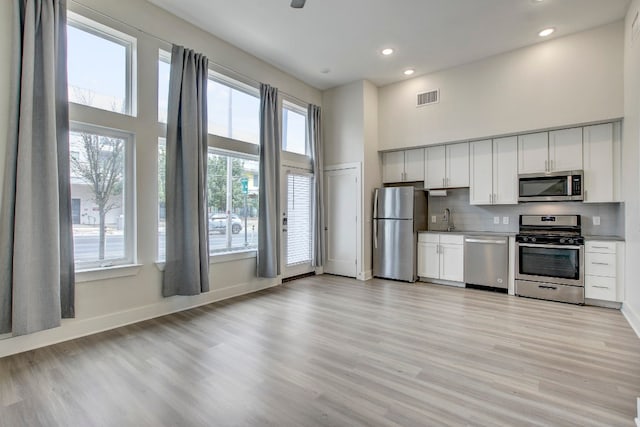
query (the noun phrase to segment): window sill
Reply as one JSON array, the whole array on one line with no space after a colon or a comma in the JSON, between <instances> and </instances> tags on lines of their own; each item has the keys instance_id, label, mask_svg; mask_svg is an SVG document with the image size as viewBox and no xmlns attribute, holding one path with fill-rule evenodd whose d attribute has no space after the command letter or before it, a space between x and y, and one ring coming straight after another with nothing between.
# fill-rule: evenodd
<instances>
[{"instance_id":1,"label":"window sill","mask_svg":"<svg viewBox=\"0 0 640 427\"><path fill-rule=\"evenodd\" d=\"M229 262L246 259L257 258L257 249L250 249L244 250L210 255L209 260L209 264L216 264ZM157 261L155 264L160 271L164 271L165 267L165 261Z\"/></svg>"},{"instance_id":2,"label":"window sill","mask_svg":"<svg viewBox=\"0 0 640 427\"><path fill-rule=\"evenodd\" d=\"M75 275L76 283L82 283L129 276L134 276L138 274L142 266L141 264L128 264L126 265L121 265L103 268L90 269L77 271Z\"/></svg>"}]
</instances>

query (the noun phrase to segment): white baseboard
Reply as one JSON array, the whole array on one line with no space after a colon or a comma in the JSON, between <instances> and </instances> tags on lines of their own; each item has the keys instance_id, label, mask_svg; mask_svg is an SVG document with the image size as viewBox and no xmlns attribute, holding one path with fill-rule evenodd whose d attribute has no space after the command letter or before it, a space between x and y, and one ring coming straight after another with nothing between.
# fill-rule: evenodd
<instances>
[{"instance_id":1,"label":"white baseboard","mask_svg":"<svg viewBox=\"0 0 640 427\"><path fill-rule=\"evenodd\" d=\"M60 327L38 332L33 334L7 338L0 341L0 358L11 355L98 333L147 320L182 311L243 295L278 286L280 281L257 287L255 283L247 283L239 284L190 297L173 297L167 298L158 303L151 304L101 316L84 319L63 319Z\"/></svg>"},{"instance_id":2,"label":"white baseboard","mask_svg":"<svg viewBox=\"0 0 640 427\"><path fill-rule=\"evenodd\" d=\"M373 275L372 270L366 270L368 271L360 272L357 275L357 279L362 281L366 281L372 279L373 277Z\"/></svg>"},{"instance_id":3,"label":"white baseboard","mask_svg":"<svg viewBox=\"0 0 640 427\"><path fill-rule=\"evenodd\" d=\"M621 311L636 334L640 339L640 314L631 306L627 303L623 303L622 306Z\"/></svg>"},{"instance_id":4,"label":"white baseboard","mask_svg":"<svg viewBox=\"0 0 640 427\"><path fill-rule=\"evenodd\" d=\"M455 287L464 288L467 286L464 282L456 282L452 281L435 279L419 277L417 282L423 282L435 284Z\"/></svg>"}]
</instances>

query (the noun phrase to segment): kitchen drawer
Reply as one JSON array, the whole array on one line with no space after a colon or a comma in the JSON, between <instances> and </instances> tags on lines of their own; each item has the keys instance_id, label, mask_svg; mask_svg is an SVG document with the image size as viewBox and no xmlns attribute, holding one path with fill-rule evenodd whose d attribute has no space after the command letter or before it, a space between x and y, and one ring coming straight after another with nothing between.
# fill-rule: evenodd
<instances>
[{"instance_id":1,"label":"kitchen drawer","mask_svg":"<svg viewBox=\"0 0 640 427\"><path fill-rule=\"evenodd\" d=\"M585 298L609 301L616 301L616 279L611 277L603 277L587 275L585 278Z\"/></svg>"},{"instance_id":2,"label":"kitchen drawer","mask_svg":"<svg viewBox=\"0 0 640 427\"><path fill-rule=\"evenodd\" d=\"M606 241L586 241L585 245L585 249L587 253L603 253L616 254L616 242Z\"/></svg>"},{"instance_id":3,"label":"kitchen drawer","mask_svg":"<svg viewBox=\"0 0 640 427\"><path fill-rule=\"evenodd\" d=\"M464 236L463 235L441 234L440 235L440 241L438 241L442 244L456 244L463 245L464 240Z\"/></svg>"},{"instance_id":4,"label":"kitchen drawer","mask_svg":"<svg viewBox=\"0 0 640 427\"><path fill-rule=\"evenodd\" d=\"M600 253L585 253L585 271L586 275L610 277L616 277L616 254Z\"/></svg>"},{"instance_id":5,"label":"kitchen drawer","mask_svg":"<svg viewBox=\"0 0 640 427\"><path fill-rule=\"evenodd\" d=\"M430 233L419 233L418 236L418 242L433 243L438 243L439 241L439 236L438 234Z\"/></svg>"}]
</instances>

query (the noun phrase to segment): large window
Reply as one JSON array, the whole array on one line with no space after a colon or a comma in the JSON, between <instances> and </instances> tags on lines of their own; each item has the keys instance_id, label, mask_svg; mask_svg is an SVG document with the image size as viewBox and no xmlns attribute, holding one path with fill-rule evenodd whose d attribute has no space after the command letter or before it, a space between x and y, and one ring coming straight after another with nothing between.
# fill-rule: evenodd
<instances>
[{"instance_id":1,"label":"large window","mask_svg":"<svg viewBox=\"0 0 640 427\"><path fill-rule=\"evenodd\" d=\"M212 73L209 79L207 91L208 109L208 130L210 134L255 144L259 144L259 109L260 101L254 88L246 87L239 82L233 83L223 80Z\"/></svg>"},{"instance_id":2,"label":"large window","mask_svg":"<svg viewBox=\"0 0 640 427\"><path fill-rule=\"evenodd\" d=\"M249 157L223 153L210 148L208 153L207 188L209 220L209 234L210 254L257 248L258 230L258 203L259 181L255 178L259 175L257 159Z\"/></svg>"},{"instance_id":3,"label":"large window","mask_svg":"<svg viewBox=\"0 0 640 427\"><path fill-rule=\"evenodd\" d=\"M161 50L159 51L158 73L158 122L165 123L167 122L168 108L168 98L170 74L171 53Z\"/></svg>"},{"instance_id":4,"label":"large window","mask_svg":"<svg viewBox=\"0 0 640 427\"><path fill-rule=\"evenodd\" d=\"M282 128L282 142L284 151L305 155L311 155L307 152L306 127L307 114L304 109L284 100L282 112L283 121Z\"/></svg>"},{"instance_id":5,"label":"large window","mask_svg":"<svg viewBox=\"0 0 640 427\"><path fill-rule=\"evenodd\" d=\"M72 102L122 114L135 115L134 107L133 88L134 84L133 57L135 50L135 39L125 34L70 12L68 24L68 80L69 100Z\"/></svg>"},{"instance_id":6,"label":"large window","mask_svg":"<svg viewBox=\"0 0 640 427\"><path fill-rule=\"evenodd\" d=\"M75 263L78 270L105 267L121 264L129 264L133 262L132 246L131 213L133 180L132 173L132 136L125 133L101 129L83 125L73 125L70 134L70 163L73 229Z\"/></svg>"},{"instance_id":7,"label":"large window","mask_svg":"<svg viewBox=\"0 0 640 427\"><path fill-rule=\"evenodd\" d=\"M257 88L210 70L207 89L208 115L208 146L207 186L209 242L211 255L241 251L257 248L258 230L258 202L259 180L258 153L259 133L259 92ZM166 259L165 195L166 145L165 138L160 138L158 146L158 259L162 261ZM158 121L167 123L168 92L170 72L170 53L160 50L158 66Z\"/></svg>"}]
</instances>

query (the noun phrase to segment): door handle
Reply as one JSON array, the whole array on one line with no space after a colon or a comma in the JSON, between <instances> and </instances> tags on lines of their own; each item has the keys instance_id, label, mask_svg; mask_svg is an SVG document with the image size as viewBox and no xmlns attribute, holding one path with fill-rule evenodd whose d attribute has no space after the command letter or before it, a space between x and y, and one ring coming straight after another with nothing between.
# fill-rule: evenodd
<instances>
[{"instance_id":1,"label":"door handle","mask_svg":"<svg viewBox=\"0 0 640 427\"><path fill-rule=\"evenodd\" d=\"M377 249L378 247L378 241L377 236L378 232L377 221L375 218L373 221L374 233L373 231L374 237L374 248ZM377 190L376 192L376 200L377 198Z\"/></svg>"},{"instance_id":2,"label":"door handle","mask_svg":"<svg viewBox=\"0 0 640 427\"><path fill-rule=\"evenodd\" d=\"M545 171L549 171L548 162L548 160L545 160Z\"/></svg>"},{"instance_id":3,"label":"door handle","mask_svg":"<svg viewBox=\"0 0 640 427\"><path fill-rule=\"evenodd\" d=\"M557 290L557 287L551 286L540 285L538 286L541 290L542 289Z\"/></svg>"}]
</instances>

